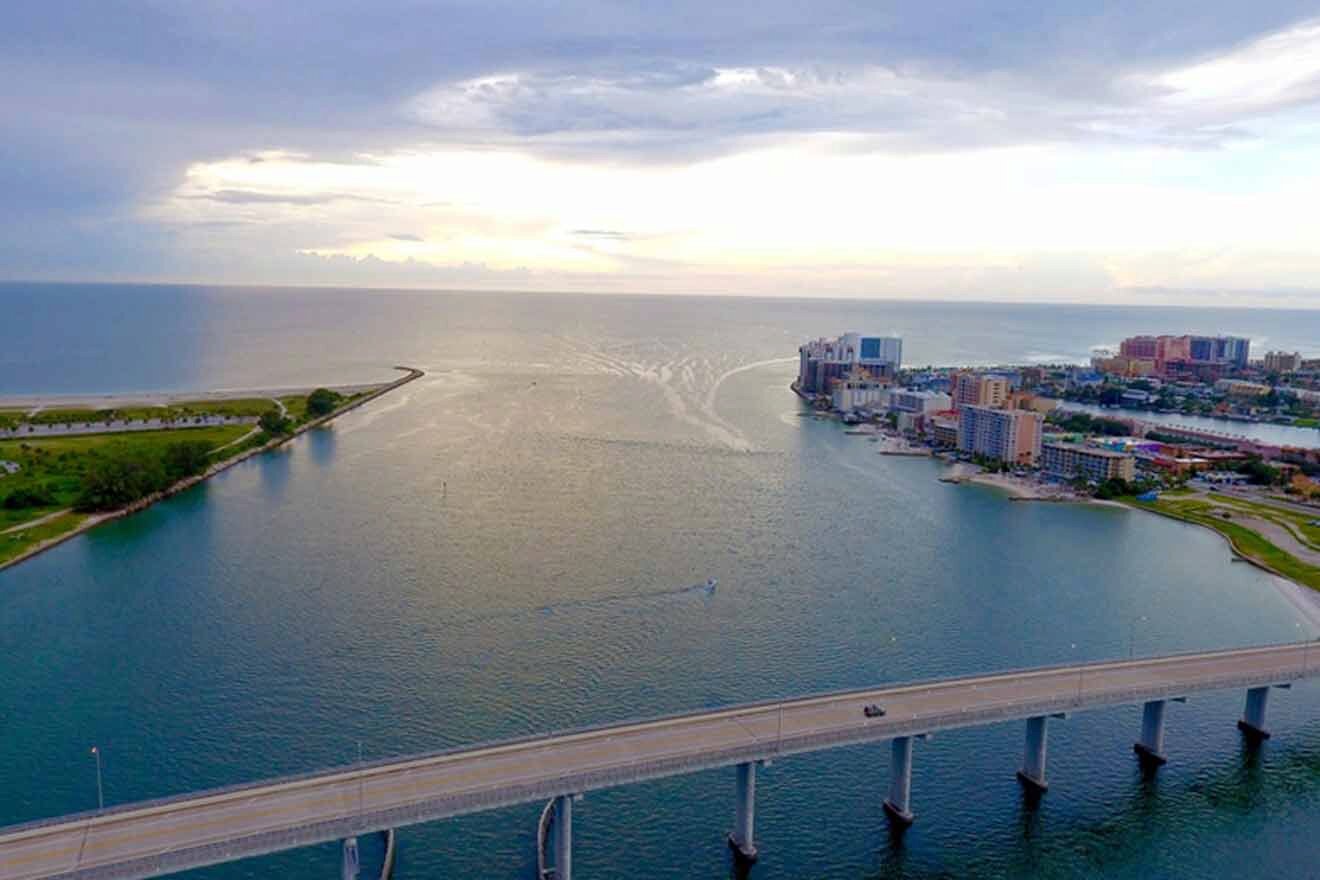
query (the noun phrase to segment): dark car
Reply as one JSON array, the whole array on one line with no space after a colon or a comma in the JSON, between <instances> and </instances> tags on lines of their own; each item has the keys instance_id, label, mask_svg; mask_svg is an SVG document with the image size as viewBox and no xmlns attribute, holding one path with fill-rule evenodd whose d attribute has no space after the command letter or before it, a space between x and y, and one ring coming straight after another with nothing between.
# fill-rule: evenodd
<instances>
[{"instance_id":1,"label":"dark car","mask_svg":"<svg viewBox=\"0 0 1320 880\"><path fill-rule=\"evenodd\" d=\"M870 704L865 706L863 710L864 714L867 718L875 718L882 717L886 714L886 710L878 704Z\"/></svg>"}]
</instances>

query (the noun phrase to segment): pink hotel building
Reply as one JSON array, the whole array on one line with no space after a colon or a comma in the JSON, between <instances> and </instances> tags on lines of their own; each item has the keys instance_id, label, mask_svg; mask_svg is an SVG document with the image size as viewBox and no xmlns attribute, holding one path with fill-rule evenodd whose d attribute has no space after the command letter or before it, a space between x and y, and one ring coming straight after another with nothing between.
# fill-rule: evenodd
<instances>
[{"instance_id":1,"label":"pink hotel building","mask_svg":"<svg viewBox=\"0 0 1320 880\"><path fill-rule=\"evenodd\" d=\"M1044 416L1038 412L1014 409L997 409L981 406L965 406L960 409L958 432L958 448L962 451L1014 464L1035 465L1041 454Z\"/></svg>"}]
</instances>

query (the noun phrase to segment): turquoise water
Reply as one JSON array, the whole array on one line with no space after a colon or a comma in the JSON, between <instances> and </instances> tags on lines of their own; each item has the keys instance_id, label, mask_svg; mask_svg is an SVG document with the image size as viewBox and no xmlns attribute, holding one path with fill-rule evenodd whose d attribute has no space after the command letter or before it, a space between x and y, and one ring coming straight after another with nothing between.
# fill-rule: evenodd
<instances>
[{"instance_id":1,"label":"turquoise water","mask_svg":"<svg viewBox=\"0 0 1320 880\"><path fill-rule=\"evenodd\" d=\"M117 803L354 760L376 758L564 727L812 691L1036 664L1296 639L1309 630L1271 579L1230 559L1216 535L1119 509L1011 503L991 490L939 483L933 462L885 457L833 424L804 419L788 385L797 338L851 328L901 329L914 360L1005 360L1072 351L1145 328L1192 325L1188 316L1067 308L912 305L588 297L452 296L299 291L0 287L0 303L26 323L0 325L0 394L357 381L387 376L393 362L420 365L429 375L368 407L135 517L99 529L0 576L0 825L88 808L96 802L92 743L104 751L107 801ZM1136 708L1080 715L1051 728L1050 791L1036 810L1025 806L1013 776L1022 747L1019 724L952 732L919 746L914 781L915 827L900 841L888 836L880 805L887 779L887 751L874 746L779 761L760 775L756 877L1195 877L1241 871L1263 876L1315 876L1310 835L1320 824L1320 688L1279 692L1270 709L1275 736L1257 756L1244 753L1234 726L1241 694L1211 695L1171 709L1168 765L1155 782L1141 779L1129 747L1140 723ZM587 795L576 816L580 876L717 877L731 873L722 838L732 821L732 769ZM402 830L398 877L532 877L536 805ZM328 845L195 872L206 877L335 876L338 850ZM1312 316L1225 312L1189 329L1320 338ZM661 594L718 576L718 594Z\"/></svg>"}]
</instances>

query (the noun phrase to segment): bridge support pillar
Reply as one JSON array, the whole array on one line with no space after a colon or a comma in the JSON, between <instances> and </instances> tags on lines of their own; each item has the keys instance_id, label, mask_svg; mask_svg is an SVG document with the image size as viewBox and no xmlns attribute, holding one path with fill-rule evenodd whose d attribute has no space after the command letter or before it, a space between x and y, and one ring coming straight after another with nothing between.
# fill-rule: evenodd
<instances>
[{"instance_id":1,"label":"bridge support pillar","mask_svg":"<svg viewBox=\"0 0 1320 880\"><path fill-rule=\"evenodd\" d=\"M1243 717L1236 724L1250 742L1258 743L1270 737L1270 733L1265 727L1268 698L1270 690L1269 686L1250 688L1247 693Z\"/></svg>"},{"instance_id":2,"label":"bridge support pillar","mask_svg":"<svg viewBox=\"0 0 1320 880\"><path fill-rule=\"evenodd\" d=\"M341 874L341 880L358 880L359 874L360 861L357 838L350 837L343 840L342 845Z\"/></svg>"},{"instance_id":3,"label":"bridge support pillar","mask_svg":"<svg viewBox=\"0 0 1320 880\"><path fill-rule=\"evenodd\" d=\"M748 864L755 862L758 854L755 844L754 829L756 771L756 762L745 762L737 766L737 799L734 831L728 836L728 841L737 859Z\"/></svg>"},{"instance_id":4,"label":"bridge support pillar","mask_svg":"<svg viewBox=\"0 0 1320 880\"><path fill-rule=\"evenodd\" d=\"M1046 791L1048 787L1045 776L1047 747L1047 716L1036 716L1027 719L1023 763L1022 768L1018 770L1017 777L1024 786L1039 793Z\"/></svg>"},{"instance_id":5,"label":"bridge support pillar","mask_svg":"<svg viewBox=\"0 0 1320 880\"><path fill-rule=\"evenodd\" d=\"M1166 700L1155 700L1144 703L1141 736L1140 740L1134 744L1134 750L1138 755L1143 765L1147 767L1157 767L1168 762L1164 753L1165 719Z\"/></svg>"},{"instance_id":6,"label":"bridge support pillar","mask_svg":"<svg viewBox=\"0 0 1320 880\"><path fill-rule=\"evenodd\" d=\"M553 826L554 840L554 880L572 880L572 795L562 795L555 798Z\"/></svg>"},{"instance_id":7,"label":"bridge support pillar","mask_svg":"<svg viewBox=\"0 0 1320 880\"><path fill-rule=\"evenodd\" d=\"M912 736L903 736L892 740L891 775L889 794L883 804L884 810L893 822L904 828L914 821L914 816L910 809L910 797L913 741Z\"/></svg>"}]
</instances>

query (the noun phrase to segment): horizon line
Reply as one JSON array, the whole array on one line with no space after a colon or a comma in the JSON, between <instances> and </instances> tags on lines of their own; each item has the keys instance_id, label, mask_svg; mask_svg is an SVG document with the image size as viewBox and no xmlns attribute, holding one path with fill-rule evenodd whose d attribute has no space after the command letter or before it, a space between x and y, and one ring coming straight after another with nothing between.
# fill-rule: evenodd
<instances>
[{"instance_id":1,"label":"horizon line","mask_svg":"<svg viewBox=\"0 0 1320 880\"><path fill-rule=\"evenodd\" d=\"M1118 301L1107 303L1061 299L994 299L978 297L956 298L935 295L885 296L837 294L805 295L799 293L618 290L401 286L313 283L219 282L160 280L111 280L0 278L0 286L36 285L49 286L67 286L90 285L110 287L188 287L195 288L351 291L366 293L428 293L444 295L597 296L680 299L684 298L766 300L809 302L865 302L919 304L1032 306L1064 306L1097 309L1109 308L1258 310L1311 312L1320 311L1320 301L1315 305L1232 304L1196 302L1183 303ZM1149 291L1170 294L1207 295L1207 291L1172 288L1119 288L1130 293ZM1298 290L1297 295L1320 294L1320 291ZM1236 291L1223 291L1220 295L1232 294Z\"/></svg>"}]
</instances>

